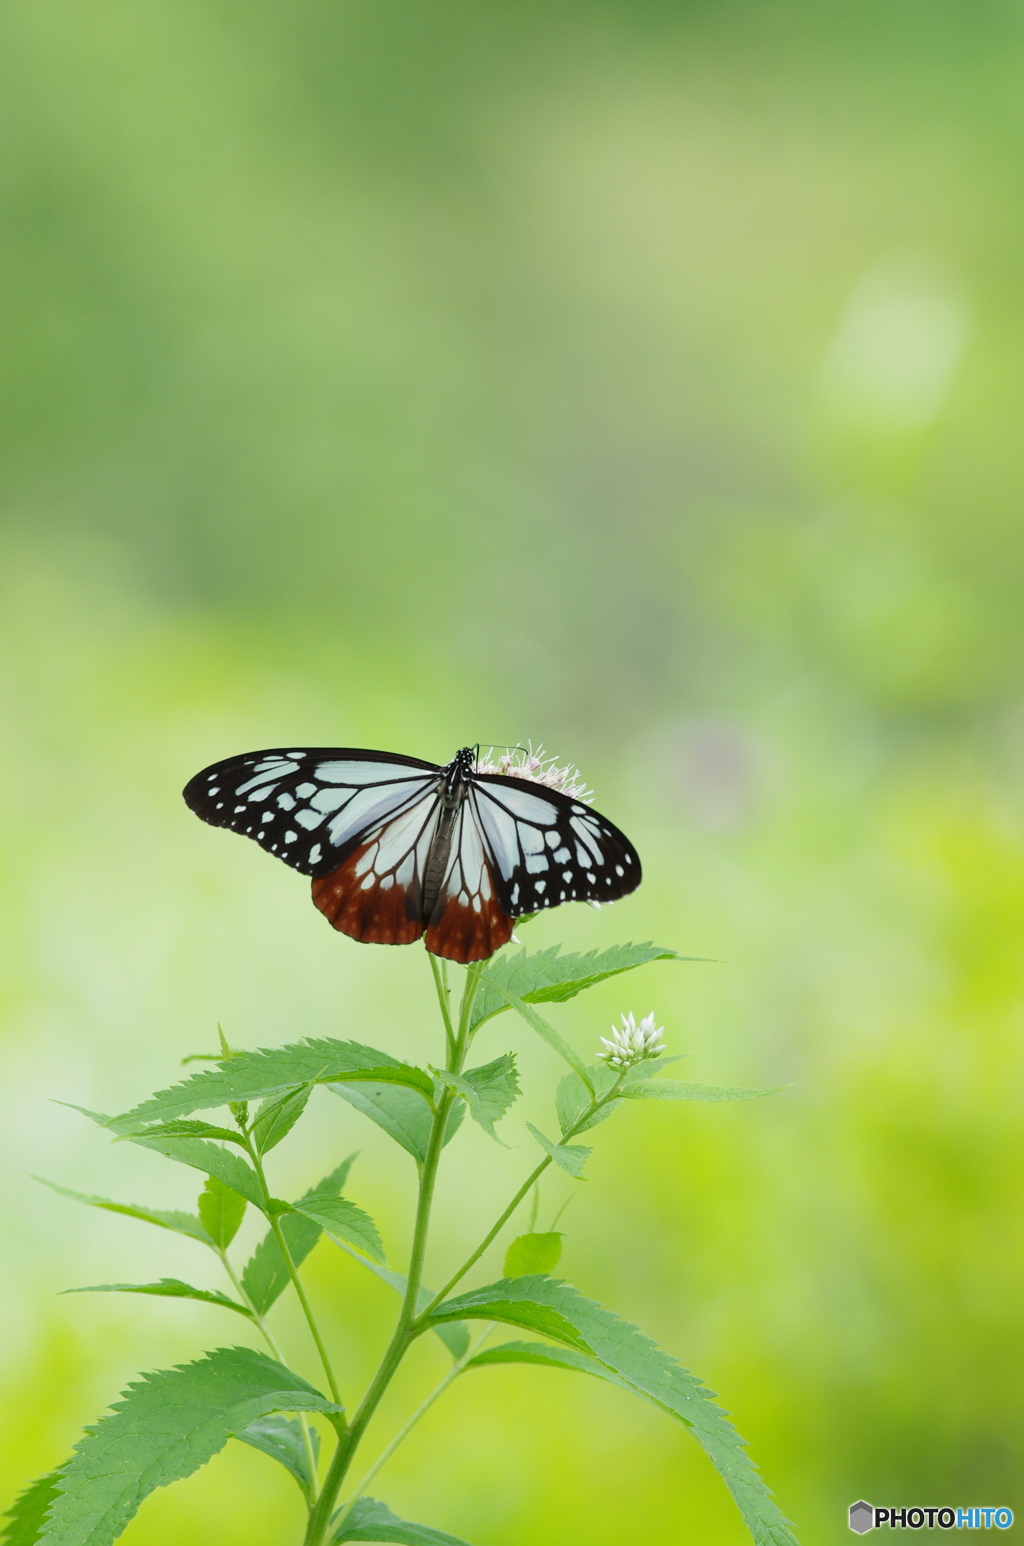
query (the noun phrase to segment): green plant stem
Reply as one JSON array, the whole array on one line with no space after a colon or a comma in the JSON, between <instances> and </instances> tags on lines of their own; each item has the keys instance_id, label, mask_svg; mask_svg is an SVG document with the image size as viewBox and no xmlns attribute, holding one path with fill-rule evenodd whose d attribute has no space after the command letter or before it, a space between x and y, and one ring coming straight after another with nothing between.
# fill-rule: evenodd
<instances>
[{"instance_id":1,"label":"green plant stem","mask_svg":"<svg viewBox=\"0 0 1024 1546\"><path fill-rule=\"evenodd\" d=\"M446 964L430 953L430 962L445 1029L448 1054L450 1058L455 1050L456 1038L451 1020L450 993L447 977Z\"/></svg>"},{"instance_id":2,"label":"green plant stem","mask_svg":"<svg viewBox=\"0 0 1024 1546\"><path fill-rule=\"evenodd\" d=\"M546 1169L552 1164L551 1156L546 1156L533 1170L480 1243L453 1276L420 1313L414 1324L419 1328L435 1308L442 1303L487 1249ZM600 1108L618 1097L625 1075L624 1071L606 1095L600 1098L593 1097L587 1107L560 1140L563 1144L577 1134Z\"/></svg>"},{"instance_id":3,"label":"green plant stem","mask_svg":"<svg viewBox=\"0 0 1024 1546\"><path fill-rule=\"evenodd\" d=\"M339 1406L343 1405L328 1354L282 1229L279 1218L272 1210L270 1195L260 1157L251 1141L248 1131L243 1129L249 1154L257 1174L265 1203L265 1209L271 1229L297 1295L322 1363L333 1401Z\"/></svg>"},{"instance_id":4,"label":"green plant stem","mask_svg":"<svg viewBox=\"0 0 1024 1546\"><path fill-rule=\"evenodd\" d=\"M217 1253L232 1285L254 1320L272 1354L281 1364L285 1364L283 1353L264 1318L256 1309L254 1303L231 1265L225 1249L216 1246ZM317 1465L307 1413L299 1411L298 1415L311 1478L311 1492L310 1503L315 1503L318 1493Z\"/></svg>"},{"instance_id":5,"label":"green plant stem","mask_svg":"<svg viewBox=\"0 0 1024 1546\"><path fill-rule=\"evenodd\" d=\"M363 1496L370 1483L425 1414L463 1371L470 1360L494 1330L495 1323L491 1322L450 1369L411 1416L374 1462L353 1491L351 1496L335 1518L334 1525L336 1530L359 1498Z\"/></svg>"},{"instance_id":6,"label":"green plant stem","mask_svg":"<svg viewBox=\"0 0 1024 1546\"><path fill-rule=\"evenodd\" d=\"M417 1333L415 1309L422 1278L432 1202L449 1114L457 1093L446 1086L437 1103L421 1173L406 1292L393 1334L370 1385L346 1430L341 1434L318 1499L310 1513L303 1546L322 1546L330 1526L332 1510L353 1457L373 1414ZM458 1029L453 1039L449 1034L450 1020L443 981L432 961L432 970L439 990L448 1046L446 1072L460 1073L468 1050L470 1014L482 967L470 965L460 1009Z\"/></svg>"}]
</instances>

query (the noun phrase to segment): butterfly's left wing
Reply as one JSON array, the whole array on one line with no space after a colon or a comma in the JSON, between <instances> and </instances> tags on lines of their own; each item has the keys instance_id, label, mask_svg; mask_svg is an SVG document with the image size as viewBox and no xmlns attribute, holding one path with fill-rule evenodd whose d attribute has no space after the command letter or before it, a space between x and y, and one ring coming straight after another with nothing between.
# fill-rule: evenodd
<instances>
[{"instance_id":1,"label":"butterfly's left wing","mask_svg":"<svg viewBox=\"0 0 1024 1546\"><path fill-rule=\"evenodd\" d=\"M640 857L622 832L598 812L557 790L504 775L473 775L463 804L444 881L426 933L425 946L436 953L464 961L486 958L510 938L515 918L570 901L613 901L633 891L641 881Z\"/></svg>"}]
</instances>

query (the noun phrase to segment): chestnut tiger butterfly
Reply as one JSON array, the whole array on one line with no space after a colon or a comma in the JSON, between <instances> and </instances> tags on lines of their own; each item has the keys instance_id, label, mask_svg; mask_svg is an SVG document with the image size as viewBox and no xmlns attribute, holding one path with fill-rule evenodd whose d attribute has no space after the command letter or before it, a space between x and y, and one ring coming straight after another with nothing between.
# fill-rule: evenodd
<instances>
[{"instance_id":1,"label":"chestnut tiger butterfly","mask_svg":"<svg viewBox=\"0 0 1024 1546\"><path fill-rule=\"evenodd\" d=\"M516 918L571 901L611 902L633 891L642 880L639 856L621 831L573 794L512 772L480 771L473 748L462 748L447 766L370 749L304 748L255 751L215 763L194 776L183 791L186 803L203 821L246 835L295 869L311 877L313 901L336 929L366 943L409 944L422 937L430 952L463 963L485 959L510 939Z\"/></svg>"}]
</instances>

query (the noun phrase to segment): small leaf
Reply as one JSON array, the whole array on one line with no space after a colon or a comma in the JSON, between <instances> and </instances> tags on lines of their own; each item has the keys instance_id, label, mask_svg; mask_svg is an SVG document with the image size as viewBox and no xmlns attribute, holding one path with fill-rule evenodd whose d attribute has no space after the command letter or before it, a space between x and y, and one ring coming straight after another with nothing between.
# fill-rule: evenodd
<instances>
[{"instance_id":1,"label":"small leaf","mask_svg":"<svg viewBox=\"0 0 1024 1546\"><path fill-rule=\"evenodd\" d=\"M178 1138L183 1137L198 1137L230 1142L245 1149L245 1141L238 1131L197 1120L181 1120L172 1122L134 1125L128 1128L121 1124L117 1141L132 1141L139 1138L158 1137Z\"/></svg>"},{"instance_id":2,"label":"small leaf","mask_svg":"<svg viewBox=\"0 0 1024 1546\"><path fill-rule=\"evenodd\" d=\"M277 1459L296 1479L307 1501L311 1500L313 1484L302 1427L298 1421L278 1413L273 1413L257 1419L233 1437ZM311 1425L309 1433L315 1459L319 1457L320 1435Z\"/></svg>"},{"instance_id":3,"label":"small leaf","mask_svg":"<svg viewBox=\"0 0 1024 1546\"><path fill-rule=\"evenodd\" d=\"M585 954L560 955L560 946L532 953L523 951L516 955L492 959L482 976L473 1006L471 1029L509 1006L497 989L503 987L527 1003L562 1002L607 978L659 959L692 960L700 958L683 957L672 951L646 943L621 945Z\"/></svg>"},{"instance_id":4,"label":"small leaf","mask_svg":"<svg viewBox=\"0 0 1024 1546\"><path fill-rule=\"evenodd\" d=\"M519 1083L514 1054L505 1054L484 1066L468 1070L461 1076L445 1071L436 1071L436 1078L458 1091L467 1102L471 1116L491 1137L498 1139L493 1126L507 1111L519 1096Z\"/></svg>"},{"instance_id":5,"label":"small leaf","mask_svg":"<svg viewBox=\"0 0 1024 1546\"><path fill-rule=\"evenodd\" d=\"M328 1085L329 1089L371 1119L421 1165L425 1162L427 1147L432 1124L432 1112L417 1092L400 1085L362 1082L352 1083L339 1082ZM466 1107L457 1101L450 1110L444 1141L447 1146L462 1122Z\"/></svg>"},{"instance_id":6,"label":"small leaf","mask_svg":"<svg viewBox=\"0 0 1024 1546\"><path fill-rule=\"evenodd\" d=\"M595 1096L575 1071L565 1075L557 1087L555 1100L560 1129L563 1135L574 1129L579 1134L603 1121L617 1109L620 1102L617 1098L602 1106L581 1123L580 1118L592 1103L594 1097L600 1098L608 1094L616 1080L616 1073L602 1063L588 1068L587 1073Z\"/></svg>"},{"instance_id":7,"label":"small leaf","mask_svg":"<svg viewBox=\"0 0 1024 1546\"><path fill-rule=\"evenodd\" d=\"M712 1102L720 1102L756 1099L778 1092L786 1086L766 1088L718 1087L666 1079L649 1078L629 1081L623 1086L622 1095L630 1099L659 1100L682 1100Z\"/></svg>"},{"instance_id":8,"label":"small leaf","mask_svg":"<svg viewBox=\"0 0 1024 1546\"><path fill-rule=\"evenodd\" d=\"M235 1102L273 1097L304 1084L337 1082L342 1079L367 1079L378 1082L397 1082L419 1090L429 1103L434 1089L428 1074L365 1045L324 1038L257 1052L240 1052L222 1061L218 1069L201 1071L169 1089L158 1093L115 1121L152 1121L182 1117L197 1109L210 1109Z\"/></svg>"},{"instance_id":9,"label":"small leaf","mask_svg":"<svg viewBox=\"0 0 1024 1546\"><path fill-rule=\"evenodd\" d=\"M237 1155L201 1137L131 1137L130 1141L184 1164L213 1175L258 1207L262 1208L262 1193L257 1176L249 1164Z\"/></svg>"},{"instance_id":10,"label":"small leaf","mask_svg":"<svg viewBox=\"0 0 1024 1546\"><path fill-rule=\"evenodd\" d=\"M445 1302L429 1317L428 1326L443 1318L503 1321L547 1336L597 1360L634 1390L685 1424L705 1450L729 1488L757 1546L797 1546L790 1525L778 1509L729 1420L703 1383L634 1327L564 1283L543 1275L530 1278L505 1279Z\"/></svg>"},{"instance_id":11,"label":"small leaf","mask_svg":"<svg viewBox=\"0 0 1024 1546\"><path fill-rule=\"evenodd\" d=\"M175 1278L163 1278L154 1283L146 1284L117 1283L94 1285L61 1291L65 1294L91 1292L115 1292L132 1293L199 1300L231 1309L251 1319L251 1313L244 1305L217 1291L200 1290Z\"/></svg>"},{"instance_id":12,"label":"small leaf","mask_svg":"<svg viewBox=\"0 0 1024 1546\"><path fill-rule=\"evenodd\" d=\"M123 1204L96 1196L80 1193L60 1186L41 1177L33 1176L58 1194L87 1205L138 1219L195 1239L208 1246L213 1243L200 1218L186 1212L150 1209L135 1205Z\"/></svg>"},{"instance_id":13,"label":"small leaf","mask_svg":"<svg viewBox=\"0 0 1024 1546\"><path fill-rule=\"evenodd\" d=\"M504 1276L510 1278L554 1271L561 1259L563 1234L553 1231L542 1233L528 1233L513 1239L506 1252L504 1264Z\"/></svg>"},{"instance_id":14,"label":"small leaf","mask_svg":"<svg viewBox=\"0 0 1024 1546\"><path fill-rule=\"evenodd\" d=\"M341 1240L334 1241L346 1254L373 1273L395 1291L403 1299L407 1289L407 1277L373 1261L353 1250ZM468 1348L470 1339L468 1329L464 1324L454 1321L446 1322L430 1327L449 1350L455 1359L461 1358ZM421 1284L417 1299L417 1313L421 1313L435 1296L434 1291Z\"/></svg>"},{"instance_id":15,"label":"small leaf","mask_svg":"<svg viewBox=\"0 0 1024 1546\"><path fill-rule=\"evenodd\" d=\"M290 1283L290 1276L273 1231L269 1231L257 1247L242 1273L242 1285L259 1315L263 1316ZM322 1232L320 1225L296 1212L282 1214L279 1222L295 1266L300 1265L317 1243ZM352 1154L306 1195L329 1193L336 1196L341 1189L356 1155Z\"/></svg>"},{"instance_id":16,"label":"small leaf","mask_svg":"<svg viewBox=\"0 0 1024 1546\"><path fill-rule=\"evenodd\" d=\"M128 1388L112 1415L100 1420L83 1438L58 1480L58 1494L40 1538L40 1546L110 1546L121 1534L145 1497L155 1489L192 1474L222 1448L230 1436L240 1433L256 1419L274 1411L319 1411L333 1416L341 1411L298 1375L250 1348L222 1348L191 1364L149 1374Z\"/></svg>"},{"instance_id":17,"label":"small leaf","mask_svg":"<svg viewBox=\"0 0 1024 1546\"><path fill-rule=\"evenodd\" d=\"M346 1241L379 1262L385 1263L383 1244L375 1223L367 1213L349 1200L329 1193L313 1192L294 1205L295 1211L317 1224L334 1238Z\"/></svg>"},{"instance_id":18,"label":"small leaf","mask_svg":"<svg viewBox=\"0 0 1024 1546\"><path fill-rule=\"evenodd\" d=\"M293 1092L264 1102L253 1123L251 1132L257 1151L261 1156L277 1145L286 1137L303 1113L313 1086L306 1085Z\"/></svg>"},{"instance_id":19,"label":"small leaf","mask_svg":"<svg viewBox=\"0 0 1024 1546\"><path fill-rule=\"evenodd\" d=\"M4 1528L2 1538L4 1546L37 1546L51 1505L58 1495L58 1483L63 1473L63 1466L33 1481L18 1497L4 1516L9 1521Z\"/></svg>"},{"instance_id":20,"label":"small leaf","mask_svg":"<svg viewBox=\"0 0 1024 1546\"><path fill-rule=\"evenodd\" d=\"M355 1541L399 1543L399 1546L467 1546L466 1542L445 1532L403 1520L394 1515L385 1505L371 1498L363 1497L354 1504L331 1539L332 1544Z\"/></svg>"},{"instance_id":21,"label":"small leaf","mask_svg":"<svg viewBox=\"0 0 1024 1546\"><path fill-rule=\"evenodd\" d=\"M232 1242L240 1226L247 1206L246 1199L212 1174L207 1180L198 1200L198 1209L200 1218L216 1247L223 1251Z\"/></svg>"},{"instance_id":22,"label":"small leaf","mask_svg":"<svg viewBox=\"0 0 1024 1546\"><path fill-rule=\"evenodd\" d=\"M536 1140L555 1163L567 1173L575 1178L582 1178L582 1170L592 1151L589 1147L578 1145L555 1144L529 1122L527 1127Z\"/></svg>"},{"instance_id":23,"label":"small leaf","mask_svg":"<svg viewBox=\"0 0 1024 1546\"><path fill-rule=\"evenodd\" d=\"M486 1349L466 1362L465 1369L490 1365L518 1363L571 1370L596 1376L632 1393L634 1388L625 1380L620 1378L598 1360L569 1348L538 1342L510 1342Z\"/></svg>"}]
</instances>

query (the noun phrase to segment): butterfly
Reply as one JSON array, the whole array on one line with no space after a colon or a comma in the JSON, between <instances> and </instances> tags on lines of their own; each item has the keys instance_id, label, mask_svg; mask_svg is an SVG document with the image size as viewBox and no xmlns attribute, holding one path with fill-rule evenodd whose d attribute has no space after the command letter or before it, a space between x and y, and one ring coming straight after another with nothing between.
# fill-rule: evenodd
<instances>
[{"instance_id":1,"label":"butterfly","mask_svg":"<svg viewBox=\"0 0 1024 1546\"><path fill-rule=\"evenodd\" d=\"M422 937L430 952L463 963L485 959L510 939L516 918L569 901L611 902L633 891L642 880L639 856L621 831L573 795L524 777L479 771L474 749L463 747L446 767L381 751L351 749L258 750L215 763L194 776L183 791L186 803L203 821L247 835L289 865L312 878L313 901L335 928L364 943L409 944Z\"/></svg>"}]
</instances>

